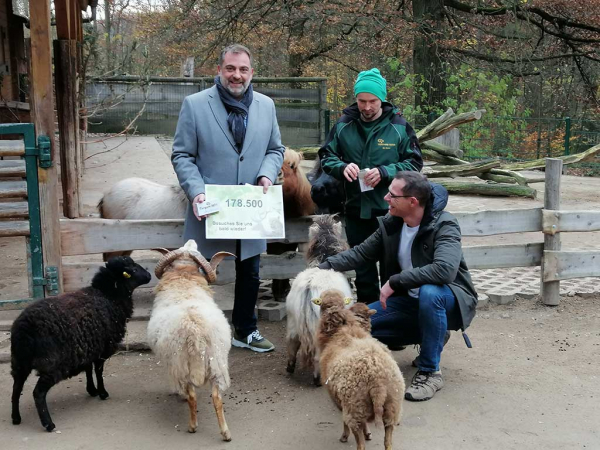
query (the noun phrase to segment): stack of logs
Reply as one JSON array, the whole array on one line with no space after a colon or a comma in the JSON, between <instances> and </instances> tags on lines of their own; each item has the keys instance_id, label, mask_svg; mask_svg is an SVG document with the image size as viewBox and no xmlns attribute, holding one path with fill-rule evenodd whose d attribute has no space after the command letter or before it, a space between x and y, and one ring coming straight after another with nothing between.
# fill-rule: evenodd
<instances>
[{"instance_id":1,"label":"stack of logs","mask_svg":"<svg viewBox=\"0 0 600 450\"><path fill-rule=\"evenodd\" d=\"M436 163L424 166L423 173L430 178L442 178L477 177L488 182L466 181L457 181L435 180L446 187L450 193L459 194L474 194L494 196L516 196L532 198L536 198L536 190L530 187L529 183L543 182L545 177L531 178L517 172L525 170L531 170L545 167L545 159L540 159L522 162L503 162L498 159L490 159L474 162L469 162L462 160L463 154L462 150L448 146L432 140L460 125L480 119L486 110L482 109L466 113L457 114L450 108L442 115L417 133L424 159ZM584 152L574 155L562 156L563 164L570 164L593 159L600 150L600 145L596 145ZM319 148L309 147L295 149L303 152L306 159L315 159Z\"/></svg>"}]
</instances>

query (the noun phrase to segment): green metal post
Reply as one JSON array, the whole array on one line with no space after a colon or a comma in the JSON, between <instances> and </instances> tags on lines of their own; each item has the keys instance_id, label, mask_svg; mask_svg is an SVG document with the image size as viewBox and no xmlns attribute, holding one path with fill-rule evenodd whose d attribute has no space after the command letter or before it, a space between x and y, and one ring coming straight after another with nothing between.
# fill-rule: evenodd
<instances>
[{"instance_id":1,"label":"green metal post","mask_svg":"<svg viewBox=\"0 0 600 450\"><path fill-rule=\"evenodd\" d=\"M566 116L565 121L565 136L564 149L565 147L564 155L566 156L570 155L570 149L571 127L571 118Z\"/></svg>"}]
</instances>

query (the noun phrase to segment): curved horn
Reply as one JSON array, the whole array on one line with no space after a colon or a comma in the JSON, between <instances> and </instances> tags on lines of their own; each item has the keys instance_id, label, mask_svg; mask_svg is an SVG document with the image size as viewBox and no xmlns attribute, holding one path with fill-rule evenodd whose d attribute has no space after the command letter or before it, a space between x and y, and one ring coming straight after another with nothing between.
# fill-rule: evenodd
<instances>
[{"instance_id":1,"label":"curved horn","mask_svg":"<svg viewBox=\"0 0 600 450\"><path fill-rule=\"evenodd\" d=\"M171 250L169 250L165 248L154 248L150 250L156 251L162 254L163 256L167 254Z\"/></svg>"},{"instance_id":2,"label":"curved horn","mask_svg":"<svg viewBox=\"0 0 600 450\"><path fill-rule=\"evenodd\" d=\"M158 279L161 278L167 266L178 257L182 254L181 248L167 253L160 259L155 268L155 274Z\"/></svg>"},{"instance_id":3,"label":"curved horn","mask_svg":"<svg viewBox=\"0 0 600 450\"><path fill-rule=\"evenodd\" d=\"M221 261L226 257L230 256L236 259L236 255L233 254L228 252L218 252L211 258L210 263L211 267L215 270L216 270Z\"/></svg>"},{"instance_id":4,"label":"curved horn","mask_svg":"<svg viewBox=\"0 0 600 450\"><path fill-rule=\"evenodd\" d=\"M214 283L217 279L215 270L213 268L203 256L200 252L190 251L189 250L189 254L200 267L204 272L206 274L206 278L209 283Z\"/></svg>"}]
</instances>

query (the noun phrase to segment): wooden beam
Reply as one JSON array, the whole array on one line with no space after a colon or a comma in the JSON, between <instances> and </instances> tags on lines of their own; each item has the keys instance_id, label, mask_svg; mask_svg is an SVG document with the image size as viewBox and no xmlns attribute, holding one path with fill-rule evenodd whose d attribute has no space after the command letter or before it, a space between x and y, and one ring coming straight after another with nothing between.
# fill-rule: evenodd
<instances>
[{"instance_id":1,"label":"wooden beam","mask_svg":"<svg viewBox=\"0 0 600 450\"><path fill-rule=\"evenodd\" d=\"M30 231L29 228L29 221L2 221L0 224L0 237L28 236Z\"/></svg>"},{"instance_id":2,"label":"wooden beam","mask_svg":"<svg viewBox=\"0 0 600 450\"><path fill-rule=\"evenodd\" d=\"M294 278L298 273L306 268L306 263L302 254L294 252L288 252L281 255L261 255L260 276L263 279L287 279ZM94 275L103 263L99 262L95 263L85 262L87 263L66 263L63 265L64 269L64 287L67 292L83 288L89 286ZM215 284L220 285L230 283L235 280L235 270L233 260L225 260L219 266L217 272L217 281ZM152 274L152 279L149 285L145 285L145 287L151 287L156 285L157 281L154 275L154 269L160 257L160 254L155 258L136 259L136 261Z\"/></svg>"},{"instance_id":3,"label":"wooden beam","mask_svg":"<svg viewBox=\"0 0 600 450\"><path fill-rule=\"evenodd\" d=\"M546 158L544 203L544 209L551 210L556 210L560 209L560 189L563 161L560 159ZM544 275L556 268L546 268L546 258L543 258L541 271L542 275L542 286L541 291L544 304L551 306L557 306L560 302L560 281L551 281ZM561 244L560 233L556 233L552 235L544 234L544 252L549 251L561 251ZM555 274L558 271L554 270Z\"/></svg>"},{"instance_id":4,"label":"wooden beam","mask_svg":"<svg viewBox=\"0 0 600 450\"><path fill-rule=\"evenodd\" d=\"M72 0L55 0L55 11L56 27L57 39L61 40L64 39L75 39L73 31L74 26L71 22L71 16Z\"/></svg>"},{"instance_id":5,"label":"wooden beam","mask_svg":"<svg viewBox=\"0 0 600 450\"><path fill-rule=\"evenodd\" d=\"M31 57L30 84L31 88L30 97L32 115L37 135L47 135L50 139L52 167L45 169L38 169L42 236L42 248L44 267L56 267L58 271L58 291L62 291L61 249L60 242L58 175L56 164L58 159L55 152L54 137L54 113L51 46L52 36L50 22L51 17L50 2L46 0L29 0L30 15Z\"/></svg>"},{"instance_id":6,"label":"wooden beam","mask_svg":"<svg viewBox=\"0 0 600 450\"><path fill-rule=\"evenodd\" d=\"M542 210L543 224L543 233L550 235L561 232L577 232L600 231L600 211L568 211Z\"/></svg>"},{"instance_id":7,"label":"wooden beam","mask_svg":"<svg viewBox=\"0 0 600 450\"><path fill-rule=\"evenodd\" d=\"M28 202L2 202L0 205L0 218L4 219L7 218L28 218Z\"/></svg>"},{"instance_id":8,"label":"wooden beam","mask_svg":"<svg viewBox=\"0 0 600 450\"><path fill-rule=\"evenodd\" d=\"M25 181L0 181L0 199L5 198L27 198L27 186Z\"/></svg>"},{"instance_id":9,"label":"wooden beam","mask_svg":"<svg viewBox=\"0 0 600 450\"><path fill-rule=\"evenodd\" d=\"M458 212L453 214L458 220L461 230L462 236L485 236L501 234L529 232L541 231L542 227L542 208L533 208L529 209L515 209L469 212Z\"/></svg>"},{"instance_id":10,"label":"wooden beam","mask_svg":"<svg viewBox=\"0 0 600 450\"><path fill-rule=\"evenodd\" d=\"M600 277L600 251L558 251L546 250L544 253L543 276L544 284L551 282L559 283L560 280L588 277Z\"/></svg>"},{"instance_id":11,"label":"wooden beam","mask_svg":"<svg viewBox=\"0 0 600 450\"><path fill-rule=\"evenodd\" d=\"M72 218L80 217L81 213L80 194L80 181L78 164L79 160L79 104L77 92L78 81L77 74L78 49L76 40L63 40L54 40L55 85L57 102L57 113L59 130L62 192L63 190L63 213L65 217Z\"/></svg>"},{"instance_id":12,"label":"wooden beam","mask_svg":"<svg viewBox=\"0 0 600 450\"><path fill-rule=\"evenodd\" d=\"M0 140L0 157L13 156L25 156L25 151L24 142L21 140Z\"/></svg>"},{"instance_id":13,"label":"wooden beam","mask_svg":"<svg viewBox=\"0 0 600 450\"><path fill-rule=\"evenodd\" d=\"M26 175L25 160L0 160L0 177L25 177Z\"/></svg>"},{"instance_id":14,"label":"wooden beam","mask_svg":"<svg viewBox=\"0 0 600 450\"><path fill-rule=\"evenodd\" d=\"M61 219L62 253L65 256L95 254L115 251L138 250L161 247L168 248L177 248L182 245L184 220L122 220L100 219ZM286 240L269 240L268 242L303 243L308 241L308 228L313 218L308 217L286 220Z\"/></svg>"},{"instance_id":15,"label":"wooden beam","mask_svg":"<svg viewBox=\"0 0 600 450\"><path fill-rule=\"evenodd\" d=\"M464 247L463 250L464 257L469 269L481 269L479 270L498 268L521 267L540 266L542 258L543 248L543 243L530 243L528 244L521 244L474 246Z\"/></svg>"}]
</instances>

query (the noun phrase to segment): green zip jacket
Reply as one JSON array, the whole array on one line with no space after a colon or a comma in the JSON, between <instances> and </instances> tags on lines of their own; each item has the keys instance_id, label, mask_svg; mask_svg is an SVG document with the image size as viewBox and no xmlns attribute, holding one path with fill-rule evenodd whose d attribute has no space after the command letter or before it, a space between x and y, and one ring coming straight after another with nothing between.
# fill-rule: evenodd
<instances>
[{"instance_id":1,"label":"green zip jacket","mask_svg":"<svg viewBox=\"0 0 600 450\"><path fill-rule=\"evenodd\" d=\"M415 132L396 107L385 101L382 106L382 116L373 123L366 123L360 120L360 112L356 103L345 109L342 116L332 129L324 146L319 149L319 156L324 172L341 181L344 185L346 194L345 205L345 215L365 219L369 219L386 213L388 206L384 199L391 182L398 171L420 171L423 166L422 156ZM356 163L360 169L370 168L378 168L382 179L373 191L360 192L359 180L348 182L342 174L348 163Z\"/></svg>"}]
</instances>

